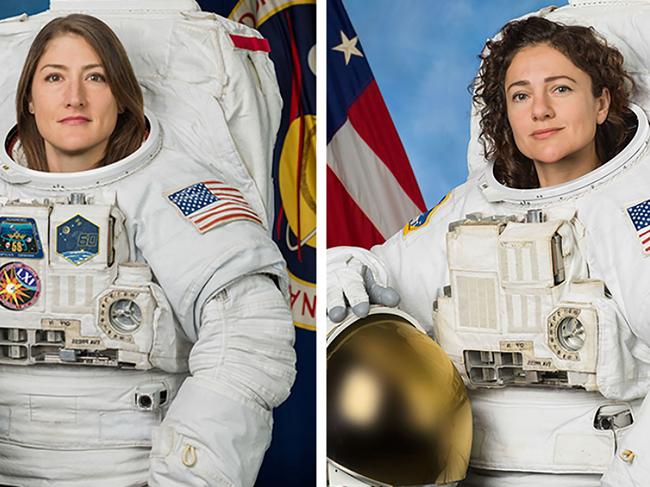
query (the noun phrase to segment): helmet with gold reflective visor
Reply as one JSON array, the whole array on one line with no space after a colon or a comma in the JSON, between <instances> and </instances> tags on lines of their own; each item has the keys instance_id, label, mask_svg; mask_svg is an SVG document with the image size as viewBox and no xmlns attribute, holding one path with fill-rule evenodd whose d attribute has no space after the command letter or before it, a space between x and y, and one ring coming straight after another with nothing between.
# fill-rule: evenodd
<instances>
[{"instance_id":1,"label":"helmet with gold reflective visor","mask_svg":"<svg viewBox=\"0 0 650 487\"><path fill-rule=\"evenodd\" d=\"M466 476L472 437L472 421L470 405L462 379L445 353L434 340L427 336L415 320L401 311L389 308L374 307L366 318L351 317L329 332L327 351L327 453L329 462L355 478L373 484L390 485L444 484L461 480Z\"/></svg>"}]
</instances>

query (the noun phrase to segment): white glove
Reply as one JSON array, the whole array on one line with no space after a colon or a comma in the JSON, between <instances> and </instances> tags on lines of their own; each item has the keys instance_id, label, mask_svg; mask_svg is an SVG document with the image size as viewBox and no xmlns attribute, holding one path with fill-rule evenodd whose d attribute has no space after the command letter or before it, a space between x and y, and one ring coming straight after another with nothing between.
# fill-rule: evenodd
<instances>
[{"instance_id":1,"label":"white glove","mask_svg":"<svg viewBox=\"0 0 650 487\"><path fill-rule=\"evenodd\" d=\"M364 249L353 247L338 247L328 250L327 303L328 317L333 322L340 322L348 315L348 305L355 315L361 318L367 316L371 303L392 307L398 306L400 299L399 293L394 289L388 286L388 274L384 266L375 255Z\"/></svg>"}]
</instances>

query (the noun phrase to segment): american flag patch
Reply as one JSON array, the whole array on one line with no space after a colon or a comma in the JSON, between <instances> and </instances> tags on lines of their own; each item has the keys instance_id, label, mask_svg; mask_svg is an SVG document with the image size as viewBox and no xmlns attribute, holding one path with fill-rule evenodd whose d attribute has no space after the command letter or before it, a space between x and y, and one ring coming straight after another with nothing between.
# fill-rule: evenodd
<instances>
[{"instance_id":1,"label":"american flag patch","mask_svg":"<svg viewBox=\"0 0 650 487\"><path fill-rule=\"evenodd\" d=\"M635 228L645 254L650 254L650 199L627 208L627 212Z\"/></svg>"},{"instance_id":2,"label":"american flag patch","mask_svg":"<svg viewBox=\"0 0 650 487\"><path fill-rule=\"evenodd\" d=\"M262 225L262 221L246 201L239 190L220 181L212 180L197 183L167 195L168 199L179 209L183 216L191 222L199 232L203 233L217 226L236 220L249 220Z\"/></svg>"}]
</instances>

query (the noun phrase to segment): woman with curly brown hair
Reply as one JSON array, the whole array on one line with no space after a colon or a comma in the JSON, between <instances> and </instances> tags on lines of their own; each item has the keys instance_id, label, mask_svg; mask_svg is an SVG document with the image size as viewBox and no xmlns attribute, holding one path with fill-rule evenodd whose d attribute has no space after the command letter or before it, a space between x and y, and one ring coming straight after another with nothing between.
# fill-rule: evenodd
<instances>
[{"instance_id":1,"label":"woman with curly brown hair","mask_svg":"<svg viewBox=\"0 0 650 487\"><path fill-rule=\"evenodd\" d=\"M467 182L451 191L436 207L407 223L403 230L372 250L347 247L330 249L328 257L328 316L333 323L344 320L349 306L362 320L373 304L396 306L411 314L445 350L467 386L474 416L470 468L462 486L559 486L642 485L650 464L640 456L650 445L644 436L650 416L641 405L650 387L650 340L646 314L650 301L650 180L649 129L644 111L629 102L634 82L624 69L623 56L589 27L563 25L537 16L508 23L485 47L473 99L480 118L480 140L484 150L481 159L468 161L475 166ZM338 337L357 319L352 316L335 328Z\"/></svg>"},{"instance_id":2,"label":"woman with curly brown hair","mask_svg":"<svg viewBox=\"0 0 650 487\"><path fill-rule=\"evenodd\" d=\"M487 42L481 58L483 62L475 82L474 102L480 113L481 138L487 159L495 163L494 170L496 178L507 186L524 189L551 185L543 177L548 169L526 151L530 149L524 136L518 136L517 129L526 122L520 118L530 116L537 123L543 125L557 114L553 113L555 107L561 110L576 98L571 93L578 80L567 77L552 79L539 86L540 90L533 94L532 80L514 79L521 75L524 63L538 63L541 58L548 58L552 71L563 72L570 70L580 74L587 90L582 93L587 99L591 93L594 103L603 104L602 118L585 135L594 149L587 161L577 161L585 166L575 173L585 173L614 157L628 142L636 120L628 106L633 81L623 68L623 57L619 51L609 45L591 28L580 26L564 26L539 17L532 17L525 20L507 24L501 32L501 37ZM531 106L538 100L546 104L545 120L537 120L538 113L523 113L540 106ZM543 141L545 146L558 146L554 132L533 139ZM577 113L573 105L566 107L581 121L588 122L589 114ZM557 184L572 177L568 176L552 181Z\"/></svg>"}]
</instances>

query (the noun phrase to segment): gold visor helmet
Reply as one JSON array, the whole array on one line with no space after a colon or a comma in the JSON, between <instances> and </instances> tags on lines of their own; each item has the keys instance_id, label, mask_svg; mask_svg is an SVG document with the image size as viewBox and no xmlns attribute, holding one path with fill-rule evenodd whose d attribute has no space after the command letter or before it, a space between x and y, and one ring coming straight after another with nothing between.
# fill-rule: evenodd
<instances>
[{"instance_id":1,"label":"gold visor helmet","mask_svg":"<svg viewBox=\"0 0 650 487\"><path fill-rule=\"evenodd\" d=\"M430 338L412 317L394 308L373 307L366 318L351 316L328 332L327 345L327 455L330 466L368 485L400 486L430 484L447 484L462 480L466 476L472 439L472 422L471 409L464 384L450 359L435 341Z\"/></svg>"}]
</instances>

